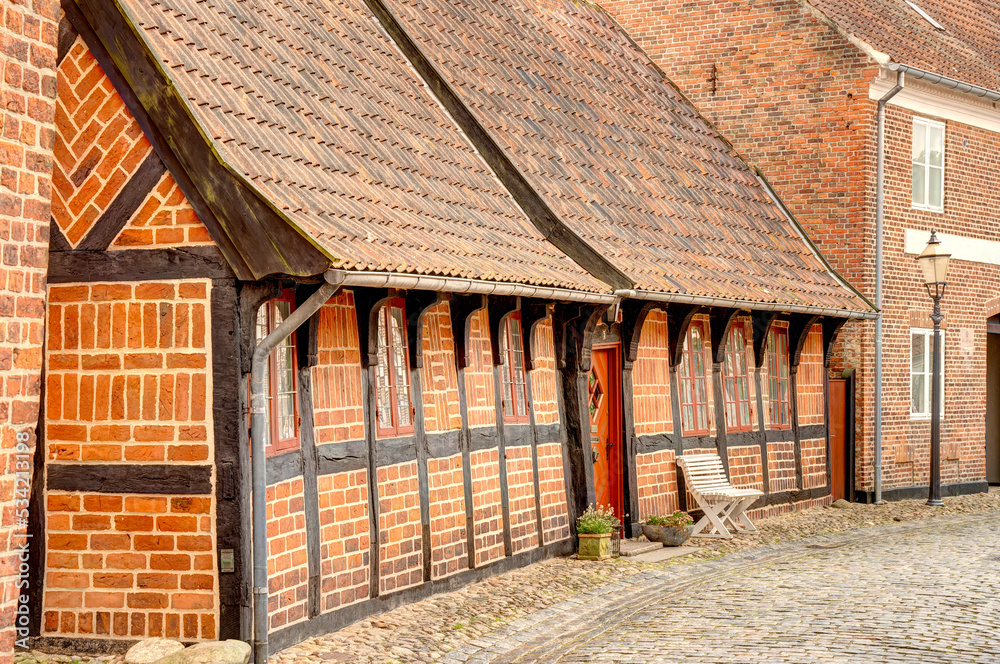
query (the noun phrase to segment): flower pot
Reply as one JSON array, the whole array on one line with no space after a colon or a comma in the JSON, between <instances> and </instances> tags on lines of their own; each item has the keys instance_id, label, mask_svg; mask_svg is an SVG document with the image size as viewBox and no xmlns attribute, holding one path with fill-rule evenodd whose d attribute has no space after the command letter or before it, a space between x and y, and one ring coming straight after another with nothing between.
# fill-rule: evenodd
<instances>
[{"instance_id":1,"label":"flower pot","mask_svg":"<svg viewBox=\"0 0 1000 664\"><path fill-rule=\"evenodd\" d=\"M694 529L693 525L679 527L675 526L652 526L645 524L641 524L642 531L646 538L652 541L659 542L666 546L678 546L684 543L691 535Z\"/></svg>"},{"instance_id":2,"label":"flower pot","mask_svg":"<svg viewBox=\"0 0 1000 664\"><path fill-rule=\"evenodd\" d=\"M603 560L611 557L611 539L612 533L602 533L600 534L578 534L579 542L578 557L582 560Z\"/></svg>"}]
</instances>

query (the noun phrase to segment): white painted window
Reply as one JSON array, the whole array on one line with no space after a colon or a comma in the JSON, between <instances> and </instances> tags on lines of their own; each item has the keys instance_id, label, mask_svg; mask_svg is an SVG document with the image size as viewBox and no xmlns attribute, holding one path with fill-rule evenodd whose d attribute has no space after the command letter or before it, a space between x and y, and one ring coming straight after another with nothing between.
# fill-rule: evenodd
<instances>
[{"instance_id":1,"label":"white painted window","mask_svg":"<svg viewBox=\"0 0 1000 664\"><path fill-rule=\"evenodd\" d=\"M931 388L933 376L933 330L924 328L912 328L911 333L911 419L931 419ZM941 330L941 371L940 406L941 416L944 417L945 339L945 332Z\"/></svg>"},{"instance_id":2,"label":"white painted window","mask_svg":"<svg viewBox=\"0 0 1000 664\"><path fill-rule=\"evenodd\" d=\"M943 211L944 180L944 142L945 124L921 118L914 118L913 125L912 158L912 203L914 208Z\"/></svg>"}]
</instances>

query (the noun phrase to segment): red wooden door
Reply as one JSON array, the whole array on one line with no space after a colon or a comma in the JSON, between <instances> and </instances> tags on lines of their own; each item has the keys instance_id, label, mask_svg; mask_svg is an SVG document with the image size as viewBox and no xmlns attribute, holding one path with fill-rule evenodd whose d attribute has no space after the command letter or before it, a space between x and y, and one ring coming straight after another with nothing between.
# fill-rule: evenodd
<instances>
[{"instance_id":1,"label":"red wooden door","mask_svg":"<svg viewBox=\"0 0 1000 664\"><path fill-rule=\"evenodd\" d=\"M623 520L622 416L621 387L620 344L595 346L592 356L592 367L588 379L588 406L591 428L591 452L594 465L595 499L598 505L612 508L616 516Z\"/></svg>"},{"instance_id":2,"label":"red wooden door","mask_svg":"<svg viewBox=\"0 0 1000 664\"><path fill-rule=\"evenodd\" d=\"M846 497L846 464L847 460L846 401L846 379L829 379L829 407L830 419L829 428L831 479L831 492L834 500Z\"/></svg>"}]
</instances>

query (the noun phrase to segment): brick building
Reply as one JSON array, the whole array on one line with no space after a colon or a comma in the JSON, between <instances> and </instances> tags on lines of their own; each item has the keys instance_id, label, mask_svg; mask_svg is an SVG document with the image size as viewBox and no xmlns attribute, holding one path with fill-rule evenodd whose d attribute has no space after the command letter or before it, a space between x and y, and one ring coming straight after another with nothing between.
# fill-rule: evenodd
<instances>
[{"instance_id":1,"label":"brick building","mask_svg":"<svg viewBox=\"0 0 1000 664\"><path fill-rule=\"evenodd\" d=\"M831 501L827 362L845 321L873 317L872 306L828 266L767 184L697 112L605 13L578 3L448 2L357 0L336 4L78 0L50 10L41 42L59 47L38 60L43 92L35 156L15 164L52 173L49 180L5 167L3 192L36 224L10 225L22 252L24 302L17 346L26 377L10 411L33 423L44 363L44 396L29 522L28 624L37 645L105 649L151 635L184 639L268 638L271 651L383 609L571 549L574 518L589 502L612 506L631 534L640 518L686 505L673 460L681 452L719 451L737 484L763 489L757 515ZM46 325L24 328L44 289Z\"/></svg>"},{"instance_id":2,"label":"brick building","mask_svg":"<svg viewBox=\"0 0 1000 664\"><path fill-rule=\"evenodd\" d=\"M884 99L884 171L881 399L877 398L876 324L853 325L840 337L830 369L837 375L857 371L853 481L845 488L859 500L925 496L929 477L931 305L916 260L934 227L953 256L944 301L944 410L942 424L942 479L945 495L985 490L986 481L1000 482L1000 326L1000 247L996 211L1000 196L1000 5L994 0L955 3L944 0L887 1L769 0L763 2L609 2L601 3L740 152L760 167L835 269L877 302L879 99ZM880 451L881 478L877 478L875 458Z\"/></svg>"}]
</instances>

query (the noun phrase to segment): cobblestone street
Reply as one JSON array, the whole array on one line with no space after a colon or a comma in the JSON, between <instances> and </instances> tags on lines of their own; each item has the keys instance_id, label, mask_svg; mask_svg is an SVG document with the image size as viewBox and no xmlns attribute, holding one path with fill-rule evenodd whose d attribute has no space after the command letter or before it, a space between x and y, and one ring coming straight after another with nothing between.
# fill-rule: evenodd
<instances>
[{"instance_id":1,"label":"cobblestone street","mask_svg":"<svg viewBox=\"0 0 1000 664\"><path fill-rule=\"evenodd\" d=\"M1000 585L1000 520L972 518L951 522L913 523L809 540L796 544L752 550L714 561L663 571L649 571L622 584L603 587L502 629L442 658L450 662L715 662L945 662L1000 662L1000 626L997 622Z\"/></svg>"}]
</instances>

